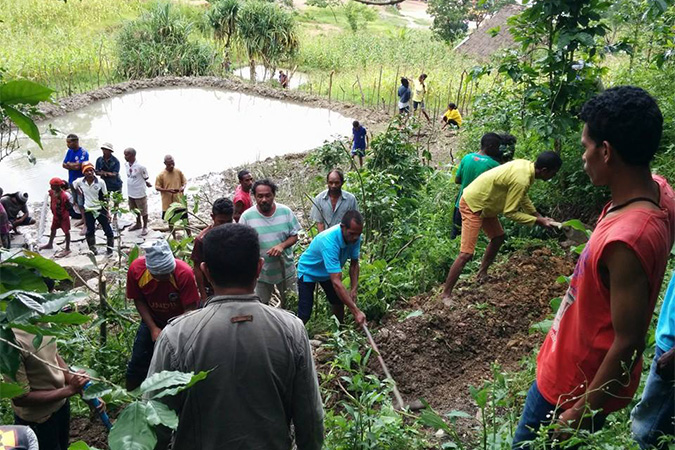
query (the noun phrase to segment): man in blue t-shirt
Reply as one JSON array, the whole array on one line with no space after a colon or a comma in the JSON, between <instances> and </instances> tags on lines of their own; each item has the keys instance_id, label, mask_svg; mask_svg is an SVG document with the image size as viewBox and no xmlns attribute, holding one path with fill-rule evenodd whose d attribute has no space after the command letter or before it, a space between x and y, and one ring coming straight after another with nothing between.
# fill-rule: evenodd
<instances>
[{"instance_id":1,"label":"man in blue t-shirt","mask_svg":"<svg viewBox=\"0 0 675 450\"><path fill-rule=\"evenodd\" d=\"M310 318L313 306L314 290L317 282L321 285L331 306L333 313L342 324L344 320L344 305L348 307L352 313L357 324L361 325L365 323L366 318L362 311L356 306L359 273L359 260L361 237L363 229L363 217L357 210L349 210L343 217L341 223L322 232L313 239L310 245L300 258L298 265L298 317L306 323ZM350 258L350 293L344 286L342 282L342 267Z\"/></svg>"},{"instance_id":2,"label":"man in blue t-shirt","mask_svg":"<svg viewBox=\"0 0 675 450\"><path fill-rule=\"evenodd\" d=\"M73 134L69 134L66 139L68 149L62 165L62 167L68 170L69 175L68 180L73 198L73 203L79 206L81 215L84 211L84 197L78 190L73 188L73 181L84 176L81 170L82 163L89 161L89 153L79 145L79 139L77 135ZM72 217L79 218L77 216Z\"/></svg>"},{"instance_id":3,"label":"man in blue t-shirt","mask_svg":"<svg viewBox=\"0 0 675 450\"><path fill-rule=\"evenodd\" d=\"M365 152L368 145L368 141L367 132L366 128L361 125L358 121L354 121L353 124L352 148L351 152L352 158L359 157L360 168L363 166L363 157L365 157Z\"/></svg>"},{"instance_id":4,"label":"man in blue t-shirt","mask_svg":"<svg viewBox=\"0 0 675 450\"><path fill-rule=\"evenodd\" d=\"M644 389L640 402L636 405L631 414L632 423L631 428L635 439L642 449L652 448L663 449L669 448L666 442L659 445L658 441L661 436L675 436L675 315L675 272L671 279L664 298L656 330L656 346L654 359Z\"/></svg>"}]
</instances>

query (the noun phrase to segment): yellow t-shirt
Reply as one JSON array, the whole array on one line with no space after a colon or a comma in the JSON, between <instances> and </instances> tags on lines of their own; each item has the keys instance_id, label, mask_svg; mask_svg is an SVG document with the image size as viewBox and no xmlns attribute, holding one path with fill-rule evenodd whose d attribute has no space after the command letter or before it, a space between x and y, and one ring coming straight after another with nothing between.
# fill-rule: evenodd
<instances>
[{"instance_id":1,"label":"yellow t-shirt","mask_svg":"<svg viewBox=\"0 0 675 450\"><path fill-rule=\"evenodd\" d=\"M508 218L523 224L534 225L536 219L535 215L537 211L528 196L528 191L534 181L535 173L534 163L527 160L518 159L494 168L485 172L479 176L468 186L464 189L462 197L474 213L481 212L481 216L486 218L495 217L499 214L503 214Z\"/></svg>"},{"instance_id":2,"label":"yellow t-shirt","mask_svg":"<svg viewBox=\"0 0 675 450\"><path fill-rule=\"evenodd\" d=\"M448 121L453 120L459 125L457 126L461 126L462 122L462 117L458 109L454 109L452 110L448 109L445 113L444 116Z\"/></svg>"},{"instance_id":3,"label":"yellow t-shirt","mask_svg":"<svg viewBox=\"0 0 675 450\"><path fill-rule=\"evenodd\" d=\"M415 102L423 102L426 91L426 88L424 84L418 80L414 80L413 93L412 100Z\"/></svg>"},{"instance_id":4,"label":"yellow t-shirt","mask_svg":"<svg viewBox=\"0 0 675 450\"><path fill-rule=\"evenodd\" d=\"M171 172L164 170L157 176L155 186L156 188L173 189L179 189L186 185L186 179L182 172L178 169L174 168L175 169ZM177 202L182 198L182 194L175 194L167 192L161 192L162 206L162 211L166 211L172 203Z\"/></svg>"}]
</instances>

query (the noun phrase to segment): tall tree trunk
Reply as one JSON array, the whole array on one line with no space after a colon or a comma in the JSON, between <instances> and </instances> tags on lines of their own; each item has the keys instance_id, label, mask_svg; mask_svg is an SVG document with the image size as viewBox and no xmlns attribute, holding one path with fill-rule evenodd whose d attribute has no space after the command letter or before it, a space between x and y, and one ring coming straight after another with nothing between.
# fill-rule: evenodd
<instances>
[{"instance_id":1,"label":"tall tree trunk","mask_svg":"<svg viewBox=\"0 0 675 450\"><path fill-rule=\"evenodd\" d=\"M256 76L256 69L255 60L252 58L250 58L250 79L252 82L256 82L257 81Z\"/></svg>"}]
</instances>

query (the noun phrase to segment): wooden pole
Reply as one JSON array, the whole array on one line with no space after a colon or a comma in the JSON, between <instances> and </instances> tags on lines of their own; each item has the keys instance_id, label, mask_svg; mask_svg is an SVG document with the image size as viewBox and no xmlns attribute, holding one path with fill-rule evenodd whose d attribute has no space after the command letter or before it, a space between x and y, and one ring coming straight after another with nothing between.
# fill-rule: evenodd
<instances>
[{"instance_id":1,"label":"wooden pole","mask_svg":"<svg viewBox=\"0 0 675 450\"><path fill-rule=\"evenodd\" d=\"M377 100L376 104L378 104L379 106L380 100L380 93L382 77L383 70L383 66L381 64L380 69L378 82L377 89Z\"/></svg>"},{"instance_id":2,"label":"wooden pole","mask_svg":"<svg viewBox=\"0 0 675 450\"><path fill-rule=\"evenodd\" d=\"M402 397L396 385L395 381L391 375L370 332L365 322L364 321L363 327L370 345L373 349L382 368L384 372L386 377L392 381L392 386L394 395L397 401L400 410L403 410L405 407Z\"/></svg>"},{"instance_id":3,"label":"wooden pole","mask_svg":"<svg viewBox=\"0 0 675 450\"><path fill-rule=\"evenodd\" d=\"M334 71L331 71L329 79L328 97L328 101L329 103L331 102L332 84L333 79Z\"/></svg>"}]
</instances>

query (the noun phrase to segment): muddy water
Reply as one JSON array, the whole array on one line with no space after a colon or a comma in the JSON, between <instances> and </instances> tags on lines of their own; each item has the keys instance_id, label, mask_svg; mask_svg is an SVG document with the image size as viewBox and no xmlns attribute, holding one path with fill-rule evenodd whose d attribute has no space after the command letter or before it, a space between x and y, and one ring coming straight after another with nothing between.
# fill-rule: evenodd
<instances>
[{"instance_id":1,"label":"muddy water","mask_svg":"<svg viewBox=\"0 0 675 450\"><path fill-rule=\"evenodd\" d=\"M75 111L39 124L42 131L50 123L60 132L58 136L42 135L44 151L29 142L23 142L24 149L30 149L37 157L37 164L33 165L23 156L14 155L0 163L0 186L7 192L26 190L33 201L41 199L49 188L48 180L56 175L67 180L67 171L60 166L66 151L65 134L72 133L79 135L81 145L89 151L92 163L101 155L100 144L111 141L122 166L121 175L125 181L123 148L134 147L137 151L137 159L148 168L152 180L163 168L163 156L173 154L177 166L190 178L278 155L303 152L321 145L325 139L350 134L351 120L340 114L326 109L312 108L271 99L211 88L160 88L137 91L94 103Z\"/></svg>"}]
</instances>

